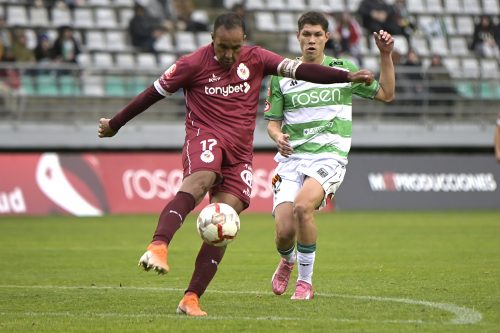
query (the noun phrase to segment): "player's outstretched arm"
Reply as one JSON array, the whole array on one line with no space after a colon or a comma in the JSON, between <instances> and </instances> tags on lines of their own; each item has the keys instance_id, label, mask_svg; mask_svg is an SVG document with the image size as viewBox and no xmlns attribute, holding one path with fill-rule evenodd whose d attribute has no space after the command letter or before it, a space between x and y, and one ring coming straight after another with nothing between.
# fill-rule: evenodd
<instances>
[{"instance_id":1,"label":"player's outstretched arm","mask_svg":"<svg viewBox=\"0 0 500 333\"><path fill-rule=\"evenodd\" d=\"M133 99L118 113L114 117L110 119L101 118L98 133L99 137L110 137L116 134L116 132L130 120L139 114L143 112L152 105L158 101L164 98L164 96L157 92L156 88L152 85L151 85Z\"/></svg>"},{"instance_id":2,"label":"player's outstretched arm","mask_svg":"<svg viewBox=\"0 0 500 333\"><path fill-rule=\"evenodd\" d=\"M298 60L287 59L286 58L278 65L278 75L280 76L316 83L323 84L340 83L351 82L371 84L374 79L373 73L368 70L362 70L353 73L343 69L328 67L317 64L303 63Z\"/></svg>"},{"instance_id":3,"label":"player's outstretched arm","mask_svg":"<svg viewBox=\"0 0 500 333\"><path fill-rule=\"evenodd\" d=\"M388 102L392 101L395 97L395 71L392 59L392 53L394 46L394 38L387 31L381 30L378 32L373 32L373 36L380 53L380 76L379 80L380 88L375 98L377 100Z\"/></svg>"}]
</instances>

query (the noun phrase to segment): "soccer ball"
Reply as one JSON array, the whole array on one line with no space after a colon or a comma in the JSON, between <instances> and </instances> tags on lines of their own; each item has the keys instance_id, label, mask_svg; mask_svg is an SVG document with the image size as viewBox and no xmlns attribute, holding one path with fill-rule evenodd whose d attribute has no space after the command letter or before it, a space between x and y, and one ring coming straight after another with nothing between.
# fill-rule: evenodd
<instances>
[{"instance_id":1,"label":"soccer ball","mask_svg":"<svg viewBox=\"0 0 500 333\"><path fill-rule=\"evenodd\" d=\"M222 203L212 203L203 208L197 219L197 230L203 241L210 245L221 247L226 245L233 241L240 229L240 220L236 211L229 205Z\"/></svg>"}]
</instances>

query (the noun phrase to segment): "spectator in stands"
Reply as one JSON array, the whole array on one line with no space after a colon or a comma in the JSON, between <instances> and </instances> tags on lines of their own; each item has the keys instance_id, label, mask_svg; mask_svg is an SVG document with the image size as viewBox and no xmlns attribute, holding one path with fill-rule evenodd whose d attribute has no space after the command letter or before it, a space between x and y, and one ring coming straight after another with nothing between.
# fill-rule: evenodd
<instances>
[{"instance_id":1,"label":"spectator in stands","mask_svg":"<svg viewBox=\"0 0 500 333\"><path fill-rule=\"evenodd\" d=\"M156 18L148 14L146 10L142 5L136 4L134 7L134 14L129 23L128 29L132 45L140 52L155 52L154 45L157 38L161 35L162 31L160 25L160 21Z\"/></svg>"},{"instance_id":2,"label":"spectator in stands","mask_svg":"<svg viewBox=\"0 0 500 333\"><path fill-rule=\"evenodd\" d=\"M34 50L34 53L38 68L37 73L40 74L48 74L51 70L43 67L46 67L46 65L50 65L53 61L53 57L52 46L48 37L46 34L39 34L37 40L37 44Z\"/></svg>"},{"instance_id":3,"label":"spectator in stands","mask_svg":"<svg viewBox=\"0 0 500 333\"><path fill-rule=\"evenodd\" d=\"M362 0L359 5L358 12L361 18L363 26L369 33L384 30L394 35L399 35L403 33L397 23L394 8L383 0Z\"/></svg>"},{"instance_id":4,"label":"spectator in stands","mask_svg":"<svg viewBox=\"0 0 500 333\"><path fill-rule=\"evenodd\" d=\"M478 56L483 57L494 57L500 60L500 52L499 47L495 39L495 27L493 22L490 16L486 15L482 15L479 20L479 21L475 26L471 46L470 44L470 49L475 52Z\"/></svg>"},{"instance_id":5,"label":"spectator in stands","mask_svg":"<svg viewBox=\"0 0 500 333\"><path fill-rule=\"evenodd\" d=\"M13 36L11 52L13 60L17 62L30 63L35 63L35 58L33 50L27 46L27 37L24 29L14 29Z\"/></svg>"},{"instance_id":6,"label":"spectator in stands","mask_svg":"<svg viewBox=\"0 0 500 333\"><path fill-rule=\"evenodd\" d=\"M429 99L429 105L438 105L449 106L453 105L457 93L453 85L453 82L450 73L442 61L442 56L435 54L431 58L431 63L426 73L426 77L428 84L428 89L430 94Z\"/></svg>"},{"instance_id":7,"label":"spectator in stands","mask_svg":"<svg viewBox=\"0 0 500 333\"><path fill-rule=\"evenodd\" d=\"M177 19L176 24L178 30L194 32L208 31L209 29L207 23L200 20L194 17L195 7L191 0L173 0L173 1L177 15Z\"/></svg>"},{"instance_id":8,"label":"spectator in stands","mask_svg":"<svg viewBox=\"0 0 500 333\"><path fill-rule=\"evenodd\" d=\"M404 88L408 103L414 105L422 105L423 103L424 96L426 96L426 91L424 83L424 79L422 71L422 63L419 56L414 50L410 49L406 56L406 61L402 64L401 68L402 74L402 79L400 83Z\"/></svg>"},{"instance_id":9,"label":"spectator in stands","mask_svg":"<svg viewBox=\"0 0 500 333\"><path fill-rule=\"evenodd\" d=\"M353 18L349 12L344 12L338 22L334 29L335 32L332 38L336 39L340 46L340 56L345 57L349 55L353 56L357 61L358 66L363 66L361 50L362 37L362 30L360 26L354 17Z\"/></svg>"},{"instance_id":10,"label":"spectator in stands","mask_svg":"<svg viewBox=\"0 0 500 333\"><path fill-rule=\"evenodd\" d=\"M4 60L4 55L10 53L10 51L12 43L11 38L11 34L8 28L7 27L6 22L4 17L0 15L0 61Z\"/></svg>"},{"instance_id":11,"label":"spectator in stands","mask_svg":"<svg viewBox=\"0 0 500 333\"><path fill-rule=\"evenodd\" d=\"M500 164L500 112L497 117L496 123L495 138L495 155L497 162L499 162Z\"/></svg>"},{"instance_id":12,"label":"spectator in stands","mask_svg":"<svg viewBox=\"0 0 500 333\"><path fill-rule=\"evenodd\" d=\"M404 36L407 40L410 46L410 40L414 30L416 26L413 18L410 14L407 8L406 0L396 0L393 6L395 14L396 22L400 30L400 34Z\"/></svg>"},{"instance_id":13,"label":"spectator in stands","mask_svg":"<svg viewBox=\"0 0 500 333\"><path fill-rule=\"evenodd\" d=\"M52 50L54 59L56 62L72 64L76 64L78 55L81 51L79 43L74 36L73 29L69 26L61 26L58 30L58 36L54 42Z\"/></svg>"}]
</instances>

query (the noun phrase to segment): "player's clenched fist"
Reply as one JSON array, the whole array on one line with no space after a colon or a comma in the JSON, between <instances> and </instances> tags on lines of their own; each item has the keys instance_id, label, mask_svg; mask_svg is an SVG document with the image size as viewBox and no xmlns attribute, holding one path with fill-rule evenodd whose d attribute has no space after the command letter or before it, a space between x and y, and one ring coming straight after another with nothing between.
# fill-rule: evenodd
<instances>
[{"instance_id":1,"label":"player's clenched fist","mask_svg":"<svg viewBox=\"0 0 500 333\"><path fill-rule=\"evenodd\" d=\"M116 133L109 125L109 123L110 119L105 118L101 118L99 121L98 136L102 138L103 137L111 137L115 135Z\"/></svg>"}]
</instances>

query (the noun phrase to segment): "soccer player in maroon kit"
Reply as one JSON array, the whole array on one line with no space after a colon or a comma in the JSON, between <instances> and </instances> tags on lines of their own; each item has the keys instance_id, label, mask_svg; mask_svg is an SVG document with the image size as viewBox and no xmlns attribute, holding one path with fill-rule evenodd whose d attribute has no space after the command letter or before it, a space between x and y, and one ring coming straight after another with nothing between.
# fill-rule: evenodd
<instances>
[{"instance_id":1,"label":"soccer player in maroon kit","mask_svg":"<svg viewBox=\"0 0 500 333\"><path fill-rule=\"evenodd\" d=\"M375 76L365 69L354 73L313 64L303 64L299 61L285 58L258 46L245 46L244 22L235 13L226 13L216 18L212 35L213 42L188 55L181 57L155 82L136 97L111 119L100 118L98 137L111 137L130 120L158 101L182 88L185 94L186 114L186 134L182 154L184 177L181 187L175 196L162 211L151 243L139 261L139 265L147 271L152 269L162 275L170 270L167 262L168 246L177 230L181 227L185 218L202 200L208 191L211 202L222 202L230 205L239 213L249 206L252 182L253 139L261 84L265 75L278 75L317 83L358 82L371 83ZM188 287L177 309L177 313L193 316L205 316L206 312L200 309L199 300L215 275L226 248L216 247L203 243L196 258L194 271Z\"/></svg>"}]
</instances>

